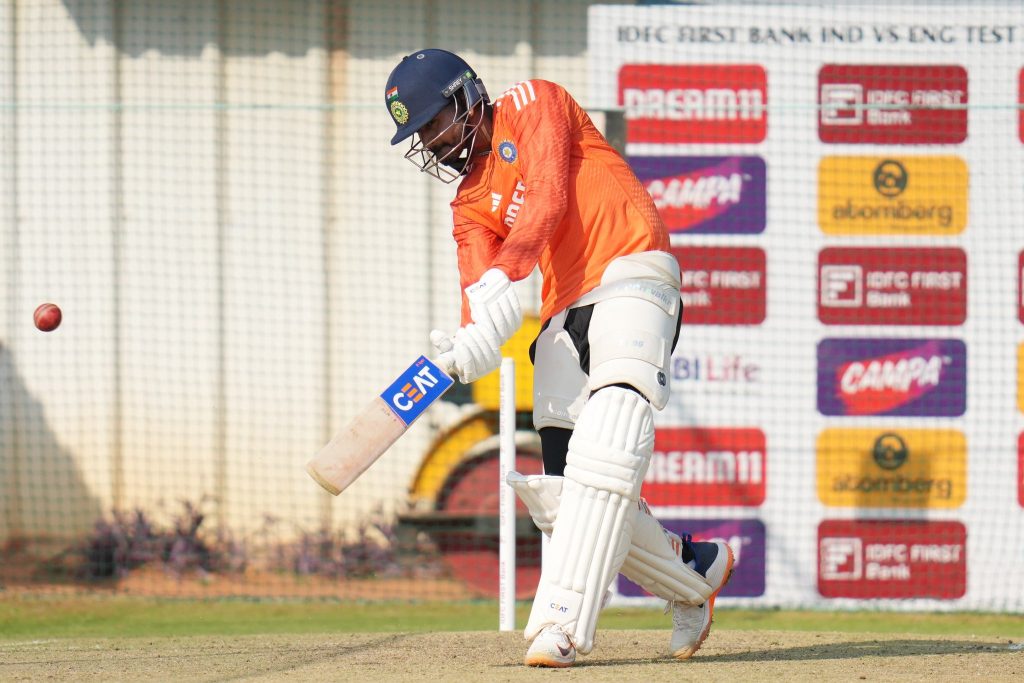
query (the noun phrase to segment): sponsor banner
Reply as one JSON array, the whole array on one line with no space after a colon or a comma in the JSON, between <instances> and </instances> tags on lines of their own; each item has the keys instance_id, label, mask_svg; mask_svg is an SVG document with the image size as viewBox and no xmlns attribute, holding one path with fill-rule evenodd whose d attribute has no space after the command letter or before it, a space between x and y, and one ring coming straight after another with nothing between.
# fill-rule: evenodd
<instances>
[{"instance_id":1,"label":"sponsor banner","mask_svg":"<svg viewBox=\"0 0 1024 683\"><path fill-rule=\"evenodd\" d=\"M630 156L628 162L653 198L661 216L671 233L712 234L754 234L763 232L766 224L766 166L764 160L755 156L711 157L662 157Z\"/></svg>"},{"instance_id":2,"label":"sponsor banner","mask_svg":"<svg viewBox=\"0 0 1024 683\"><path fill-rule=\"evenodd\" d=\"M765 69L759 65L696 65L626 64L620 68L618 79L618 101L625 111L627 143L756 143L765 140L767 125L767 78Z\"/></svg>"},{"instance_id":3,"label":"sponsor banner","mask_svg":"<svg viewBox=\"0 0 1024 683\"><path fill-rule=\"evenodd\" d=\"M958 521L940 522L909 520L824 520L818 526L818 588L821 595L830 598L922 598L953 599L962 597L966 592L966 527Z\"/></svg>"},{"instance_id":4,"label":"sponsor banner","mask_svg":"<svg viewBox=\"0 0 1024 683\"><path fill-rule=\"evenodd\" d=\"M819 137L824 143L894 144L955 144L963 142L967 135L968 79L966 69L959 65L853 64L825 64L819 71Z\"/></svg>"},{"instance_id":5,"label":"sponsor banner","mask_svg":"<svg viewBox=\"0 0 1024 683\"><path fill-rule=\"evenodd\" d=\"M1018 103L1019 107L1018 112L1018 121L1019 137L1022 142L1024 142L1024 68L1022 68L1019 73L1018 94Z\"/></svg>"},{"instance_id":6,"label":"sponsor banner","mask_svg":"<svg viewBox=\"0 0 1024 683\"><path fill-rule=\"evenodd\" d=\"M704 352L694 351L679 345L671 360L672 385L676 387L683 386L682 393L690 396L695 392L706 394L722 393L734 398L741 393L745 394L758 393L752 390L763 382L763 364L759 357L749 352L726 350L720 350Z\"/></svg>"},{"instance_id":7,"label":"sponsor banner","mask_svg":"<svg viewBox=\"0 0 1024 683\"><path fill-rule=\"evenodd\" d=\"M967 449L964 434L955 430L888 429L835 429L823 430L817 441L817 491L819 499L827 506L865 508L957 508L963 504L967 491Z\"/></svg>"},{"instance_id":8,"label":"sponsor banner","mask_svg":"<svg viewBox=\"0 0 1024 683\"><path fill-rule=\"evenodd\" d=\"M751 247L674 247L670 250L678 259L681 270L681 296L684 304L683 325L757 325L764 321L766 314L766 257L763 249Z\"/></svg>"},{"instance_id":9,"label":"sponsor banner","mask_svg":"<svg viewBox=\"0 0 1024 683\"><path fill-rule=\"evenodd\" d=\"M1018 258L1018 317L1021 322L1024 323L1024 251L1020 251Z\"/></svg>"},{"instance_id":10,"label":"sponsor banner","mask_svg":"<svg viewBox=\"0 0 1024 683\"><path fill-rule=\"evenodd\" d=\"M706 506L723 505L758 506L764 502L766 490L767 464L766 440L763 431L755 428L666 428L657 429L653 454L643 485L643 496L651 506Z\"/></svg>"},{"instance_id":11,"label":"sponsor banner","mask_svg":"<svg viewBox=\"0 0 1024 683\"><path fill-rule=\"evenodd\" d=\"M929 325L960 325L965 321L967 306L967 260L965 252L958 248L855 248L836 247L823 249L819 254L818 264L819 286L818 317L825 324Z\"/></svg>"},{"instance_id":12,"label":"sponsor banner","mask_svg":"<svg viewBox=\"0 0 1024 683\"><path fill-rule=\"evenodd\" d=\"M966 347L962 341L954 339L859 339L836 338L821 340L817 350L818 361L817 400L819 413L831 416L929 416L948 417L964 415L966 407Z\"/></svg>"},{"instance_id":13,"label":"sponsor banner","mask_svg":"<svg viewBox=\"0 0 1024 683\"><path fill-rule=\"evenodd\" d=\"M1018 345L1017 360L1017 404L1019 412L1024 413L1024 344Z\"/></svg>"},{"instance_id":14,"label":"sponsor banner","mask_svg":"<svg viewBox=\"0 0 1024 683\"><path fill-rule=\"evenodd\" d=\"M735 553L735 568L731 579L719 594L719 597L756 597L765 594L766 529L763 523L756 519L658 519L665 528L679 535L691 534L694 541L721 540L727 542ZM626 596L639 597L648 595L644 590L619 574L617 581L618 592Z\"/></svg>"},{"instance_id":15,"label":"sponsor banner","mask_svg":"<svg viewBox=\"0 0 1024 683\"><path fill-rule=\"evenodd\" d=\"M1024 433L1020 433L1018 440L1018 501L1020 506L1024 507Z\"/></svg>"},{"instance_id":16,"label":"sponsor banner","mask_svg":"<svg viewBox=\"0 0 1024 683\"><path fill-rule=\"evenodd\" d=\"M819 162L818 185L818 222L823 233L843 235L872 234L903 234L945 236L962 233L967 223L969 174L966 163L957 156L915 157L827 156Z\"/></svg>"}]
</instances>

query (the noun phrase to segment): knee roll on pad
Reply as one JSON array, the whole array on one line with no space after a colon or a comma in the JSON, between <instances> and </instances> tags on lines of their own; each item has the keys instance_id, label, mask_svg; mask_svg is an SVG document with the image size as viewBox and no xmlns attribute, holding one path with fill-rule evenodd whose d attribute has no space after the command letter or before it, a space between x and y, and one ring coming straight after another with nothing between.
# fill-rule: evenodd
<instances>
[{"instance_id":1,"label":"knee roll on pad","mask_svg":"<svg viewBox=\"0 0 1024 683\"><path fill-rule=\"evenodd\" d=\"M591 650L602 596L626 559L638 510L637 496L653 450L653 415L649 404L635 392L617 387L607 387L597 392L584 406L570 441L561 497L539 586L525 635L532 639L548 624L560 624L570 636L578 651L585 654Z\"/></svg>"}]
</instances>

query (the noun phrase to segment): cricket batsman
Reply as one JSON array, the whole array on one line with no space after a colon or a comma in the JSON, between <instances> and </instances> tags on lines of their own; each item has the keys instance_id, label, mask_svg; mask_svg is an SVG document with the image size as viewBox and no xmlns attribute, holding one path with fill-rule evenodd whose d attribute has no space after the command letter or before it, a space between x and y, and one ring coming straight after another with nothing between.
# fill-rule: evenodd
<instances>
[{"instance_id":1,"label":"cricket batsman","mask_svg":"<svg viewBox=\"0 0 1024 683\"><path fill-rule=\"evenodd\" d=\"M669 236L650 196L618 153L607 143L578 103L559 84L537 79L520 82L491 102L477 74L461 57L441 49L423 49L401 59L385 85L385 103L397 129L390 143L411 142L405 158L445 183L460 181L451 208L463 296L461 326L453 335L434 330L430 336L443 366L467 384L500 367L501 347L522 324L522 312L513 284L525 278L538 266L542 275L542 330L530 350L534 366L534 424L541 438L545 475L509 474L509 481L550 541L525 635L531 642L524 661L530 666L565 667L593 649L597 618L618 572L667 602L674 616L670 652L677 659L691 658L709 634L715 598L730 577L734 561L733 551L724 542L695 542L667 531L655 520L639 494L654 445L653 409L663 409L669 399L670 357L679 333L682 313L679 265L669 250Z\"/></svg>"}]
</instances>

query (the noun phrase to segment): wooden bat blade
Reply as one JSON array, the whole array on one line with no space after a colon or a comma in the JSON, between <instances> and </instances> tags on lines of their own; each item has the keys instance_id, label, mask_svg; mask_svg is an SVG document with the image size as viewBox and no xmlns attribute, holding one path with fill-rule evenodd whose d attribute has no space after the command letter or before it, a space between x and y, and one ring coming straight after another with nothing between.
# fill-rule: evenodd
<instances>
[{"instance_id":1,"label":"wooden bat blade","mask_svg":"<svg viewBox=\"0 0 1024 683\"><path fill-rule=\"evenodd\" d=\"M333 495L338 495L352 483L398 440L427 407L443 395L454 383L451 377L422 355L386 389L374 399L343 429L307 463L306 470L319 485Z\"/></svg>"}]
</instances>

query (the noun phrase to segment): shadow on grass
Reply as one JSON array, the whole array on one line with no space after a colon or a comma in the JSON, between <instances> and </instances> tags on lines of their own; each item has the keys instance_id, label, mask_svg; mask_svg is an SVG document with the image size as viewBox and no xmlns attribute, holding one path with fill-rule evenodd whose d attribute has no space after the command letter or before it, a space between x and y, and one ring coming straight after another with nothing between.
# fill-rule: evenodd
<instances>
[{"instance_id":1,"label":"shadow on grass","mask_svg":"<svg viewBox=\"0 0 1024 683\"><path fill-rule=\"evenodd\" d=\"M698 654L685 665L692 666L707 664L742 662L799 661L857 659L963 654L991 654L1008 653L1008 647L1005 643L950 640L907 639L854 641L794 647L777 647L753 649L748 651L717 654ZM679 662L667 657L634 659L581 659L574 667L600 667L645 664L680 666Z\"/></svg>"}]
</instances>

